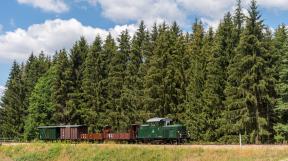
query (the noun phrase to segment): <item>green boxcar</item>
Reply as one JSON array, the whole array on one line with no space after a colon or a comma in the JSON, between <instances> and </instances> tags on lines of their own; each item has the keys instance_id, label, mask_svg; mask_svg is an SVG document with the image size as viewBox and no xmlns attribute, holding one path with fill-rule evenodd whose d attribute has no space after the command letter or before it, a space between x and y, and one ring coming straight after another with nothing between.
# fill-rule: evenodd
<instances>
[{"instance_id":1,"label":"green boxcar","mask_svg":"<svg viewBox=\"0 0 288 161\"><path fill-rule=\"evenodd\" d=\"M172 124L172 120L167 118L154 118L147 120L147 123L143 125L142 124L138 130L138 133L137 138L141 140L182 140L187 138L187 132L185 126L184 126L180 124Z\"/></svg>"},{"instance_id":2,"label":"green boxcar","mask_svg":"<svg viewBox=\"0 0 288 161\"><path fill-rule=\"evenodd\" d=\"M56 140L60 138L60 127L58 126L40 126L39 128L38 126L39 132L39 139L42 140Z\"/></svg>"}]
</instances>

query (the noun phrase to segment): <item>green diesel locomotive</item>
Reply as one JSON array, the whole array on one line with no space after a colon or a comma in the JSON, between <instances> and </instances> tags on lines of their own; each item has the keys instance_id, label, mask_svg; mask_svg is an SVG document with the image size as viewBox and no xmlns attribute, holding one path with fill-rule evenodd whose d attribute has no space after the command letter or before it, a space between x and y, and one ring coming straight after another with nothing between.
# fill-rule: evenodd
<instances>
[{"instance_id":1,"label":"green diesel locomotive","mask_svg":"<svg viewBox=\"0 0 288 161\"><path fill-rule=\"evenodd\" d=\"M189 135L187 131L185 126L181 124L174 124L172 120L173 119L165 118L152 118L148 120L145 122L147 123L140 126L137 133L137 138L139 141L148 142L155 141L174 142L172 141L179 142L185 142L189 137Z\"/></svg>"}]
</instances>

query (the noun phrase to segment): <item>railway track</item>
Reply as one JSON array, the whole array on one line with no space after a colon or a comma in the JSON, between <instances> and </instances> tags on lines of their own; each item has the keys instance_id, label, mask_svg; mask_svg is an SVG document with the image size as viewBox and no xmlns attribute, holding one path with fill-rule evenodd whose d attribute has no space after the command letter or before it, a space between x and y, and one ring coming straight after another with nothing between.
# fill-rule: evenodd
<instances>
[{"instance_id":1,"label":"railway track","mask_svg":"<svg viewBox=\"0 0 288 161\"><path fill-rule=\"evenodd\" d=\"M159 144L121 144L107 143L101 144L85 143L81 143L77 144L73 143L61 143L64 144L71 144L76 145L87 144L99 146L104 146L102 147L109 146L129 147L136 147L147 148L151 147L168 148L177 148L175 147L182 148L201 148L216 149L220 148L221 149L225 148L230 149L238 148L251 148L255 149L262 148L283 148L288 149L288 145L272 144L260 144L262 145L251 144L243 145L240 147L240 145L232 144L234 145L228 144L204 144L206 145L198 144L185 144L179 145ZM38 143L32 142L34 143L26 142L0 142L1 145L4 146L26 145L35 144L54 144L52 143Z\"/></svg>"}]
</instances>

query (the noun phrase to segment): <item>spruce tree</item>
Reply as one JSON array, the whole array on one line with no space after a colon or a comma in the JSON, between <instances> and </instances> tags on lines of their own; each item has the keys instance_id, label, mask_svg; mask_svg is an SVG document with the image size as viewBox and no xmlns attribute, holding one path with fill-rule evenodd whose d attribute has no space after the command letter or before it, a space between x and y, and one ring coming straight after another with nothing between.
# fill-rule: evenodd
<instances>
[{"instance_id":1,"label":"spruce tree","mask_svg":"<svg viewBox=\"0 0 288 161\"><path fill-rule=\"evenodd\" d=\"M31 55L25 65L22 75L23 82L25 85L25 100L23 103L25 107L25 109L28 109L29 103L29 97L30 97L36 83L41 76L46 73L49 68L50 64L50 60L45 56L43 52L41 52L38 57L37 57L32 54Z\"/></svg>"},{"instance_id":2,"label":"spruce tree","mask_svg":"<svg viewBox=\"0 0 288 161\"><path fill-rule=\"evenodd\" d=\"M53 67L51 67L47 73L38 80L29 98L28 116L25 120L25 131L24 136L25 140L29 140L37 138L38 134L38 130L37 127L41 125L43 126L46 125L54 125L56 124L55 120L51 119L54 113L55 113L55 109L52 100L52 89L51 84L53 84L55 80L55 75L56 69L54 65Z\"/></svg>"},{"instance_id":3,"label":"spruce tree","mask_svg":"<svg viewBox=\"0 0 288 161\"><path fill-rule=\"evenodd\" d=\"M288 97L287 93L288 87L288 56L288 34L286 26L282 23L277 29L275 33L274 44L276 50L276 54L278 59L277 63L279 64L276 69L279 74L279 76L278 81L276 86L278 95L277 103L277 107L275 110L279 118L278 122L274 127L274 129L276 133L275 138L277 142L287 142L288 138L288 121L287 123L288 117Z\"/></svg>"},{"instance_id":4,"label":"spruce tree","mask_svg":"<svg viewBox=\"0 0 288 161\"><path fill-rule=\"evenodd\" d=\"M216 41L218 41L219 31L217 32L216 38L214 38L218 40L214 40L213 31L211 27L204 39L203 52L205 52L207 56L206 79L205 77L203 96L203 112L205 113L206 121L205 129L203 129L203 139L206 141L216 141L217 135L217 131L219 127L219 118L221 111L223 107L222 103L223 99L223 87L225 80L223 83L223 77L224 77L220 62L224 58L224 54L220 52L222 51L216 49L217 43ZM221 29L221 24L218 29L219 30Z\"/></svg>"},{"instance_id":5,"label":"spruce tree","mask_svg":"<svg viewBox=\"0 0 288 161\"><path fill-rule=\"evenodd\" d=\"M100 36L97 36L94 41L88 53L86 60L85 60L83 76L82 88L83 92L83 100L81 103L81 108L85 110L83 111L84 119L84 123L88 125L89 125L91 131L95 131L100 128L98 123L99 121L99 114L98 112L100 108L100 93L99 88L101 78L102 80L101 73L99 57L102 51L102 42Z\"/></svg>"},{"instance_id":6,"label":"spruce tree","mask_svg":"<svg viewBox=\"0 0 288 161\"><path fill-rule=\"evenodd\" d=\"M81 37L79 41L75 43L72 49L71 50L70 57L72 73L71 74L71 79L73 83L71 87L71 91L68 96L69 96L69 100L68 100L67 104L69 111L70 119L69 123L74 124L83 124L84 118L85 109L82 109L80 105L83 99L83 92L81 88L82 82L83 81L84 63L88 53L89 47L84 37Z\"/></svg>"},{"instance_id":7,"label":"spruce tree","mask_svg":"<svg viewBox=\"0 0 288 161\"><path fill-rule=\"evenodd\" d=\"M181 40L182 33L178 25L174 22L170 28L164 22L158 29L158 35L154 45L153 53L150 60L149 67L147 73L144 78L145 84L144 83L145 107L148 112L150 116L164 117L165 116L177 119L181 116L181 108L180 104L182 104L184 100L184 92L182 83L184 78L181 63L184 53L183 41Z\"/></svg>"},{"instance_id":8,"label":"spruce tree","mask_svg":"<svg viewBox=\"0 0 288 161\"><path fill-rule=\"evenodd\" d=\"M141 67L141 71L142 71L144 76L147 75L149 68L150 68L152 56L154 55L153 51L155 47L156 43L156 40L159 34L159 25L158 27L157 23L153 23L155 24L152 27L151 32L147 31L148 42L147 49L144 50L147 52L143 52L143 65ZM143 82L143 86L145 84L144 80Z\"/></svg>"},{"instance_id":9,"label":"spruce tree","mask_svg":"<svg viewBox=\"0 0 288 161\"><path fill-rule=\"evenodd\" d=\"M216 141L226 131L225 127L226 121L222 118L225 114L224 105L225 98L224 91L226 84L227 76L226 72L230 61L234 56L234 41L233 32L234 28L231 15L230 13L227 13L224 18L223 22L221 22L216 33L214 42L208 41L208 47L204 45L204 49L209 50L206 52L211 53L208 57L208 62L206 70L207 74L205 84L205 88L203 92L203 96L205 112L207 117L206 120L210 120L206 124L206 137L207 141Z\"/></svg>"},{"instance_id":10,"label":"spruce tree","mask_svg":"<svg viewBox=\"0 0 288 161\"><path fill-rule=\"evenodd\" d=\"M103 125L113 125L114 127L116 121L112 118L115 118L115 113L116 111L114 106L113 108L113 103L111 97L113 95L111 91L111 87L112 87L110 83L111 75L110 76L112 66L111 65L112 58L116 55L117 51L117 47L114 39L113 39L111 34L109 34L106 38L103 47L103 51L101 55L99 57L101 73L102 80L101 78L100 82L100 86L99 84L100 89L100 93L101 99L100 98L101 109L99 110L100 114L100 118L99 119L101 120L100 124Z\"/></svg>"},{"instance_id":11,"label":"spruce tree","mask_svg":"<svg viewBox=\"0 0 288 161\"><path fill-rule=\"evenodd\" d=\"M202 49L204 41L204 29L201 21L196 20L192 27L193 31L191 38L189 42L188 52L189 56L189 67L186 72L188 76L189 83L187 89L187 94L185 106L186 111L185 112L185 122L188 127L188 131L194 131L191 134L191 138L198 140L202 139L203 136L201 134L205 127L205 117L203 111L203 102L202 93L204 89L206 58L205 53L202 53Z\"/></svg>"},{"instance_id":12,"label":"spruce tree","mask_svg":"<svg viewBox=\"0 0 288 161\"><path fill-rule=\"evenodd\" d=\"M238 44L240 39L240 36L243 31L244 17L243 11L242 8L242 0L237 0L236 8L234 12L234 18L233 16L234 20L235 29L234 31L235 35L234 35L236 40L236 44Z\"/></svg>"},{"instance_id":13,"label":"spruce tree","mask_svg":"<svg viewBox=\"0 0 288 161\"><path fill-rule=\"evenodd\" d=\"M127 102L125 104L130 111L129 116L129 122L134 123L144 121L147 119L146 112L144 108L143 109L144 104L143 97L143 82L144 76L146 72L146 64L148 64L150 55L149 50L150 50L149 41L149 35L143 21L141 21L139 27L132 40L131 47L131 51L129 54L129 58L127 62L126 75L124 86L124 92L122 96L123 101Z\"/></svg>"},{"instance_id":14,"label":"spruce tree","mask_svg":"<svg viewBox=\"0 0 288 161\"><path fill-rule=\"evenodd\" d=\"M170 100L171 110L169 115L167 116L172 118L177 121L183 122L184 118L185 108L182 106L185 101L187 96L186 89L188 85L187 77L188 77L185 72L188 68L187 64L188 60L186 56L186 47L185 47L187 43L183 34L180 28L176 22L173 22L173 23L169 30L169 52L171 56L170 64L168 66L169 79L171 79L169 83L168 93L170 94L169 98Z\"/></svg>"},{"instance_id":15,"label":"spruce tree","mask_svg":"<svg viewBox=\"0 0 288 161\"><path fill-rule=\"evenodd\" d=\"M30 101L29 99L39 78L40 78L46 73L50 66L50 62L49 58L45 56L43 52L41 52L38 57L37 57L32 54L31 55L26 63L23 67L22 75L21 75L24 89L25 97L24 101L22 102L23 106L23 117L25 117L25 121L29 113L29 111L28 109L30 105Z\"/></svg>"},{"instance_id":16,"label":"spruce tree","mask_svg":"<svg viewBox=\"0 0 288 161\"><path fill-rule=\"evenodd\" d=\"M22 79L22 75L23 67L20 67L14 60L8 80L6 84L6 89L2 98L1 99L1 112L2 110L1 115L2 114L0 119L2 123L1 126L1 131L2 137L13 138L22 138L22 135L24 131L24 123L26 110L24 105L23 103L25 99L25 89L24 84Z\"/></svg>"},{"instance_id":17,"label":"spruce tree","mask_svg":"<svg viewBox=\"0 0 288 161\"><path fill-rule=\"evenodd\" d=\"M127 68L128 57L130 53L131 48L130 43L130 38L129 34L127 30L124 30L120 35L118 39L117 39L119 43L118 51L114 51L111 56L111 61L109 65L108 84L108 93L109 91L108 100L108 107L110 111L110 115L112 120L112 125L119 131L120 127L124 127L128 125L129 120L126 116L127 114L129 115L130 110L125 97L123 97L124 89L124 85L126 77L127 74L125 72Z\"/></svg>"},{"instance_id":18,"label":"spruce tree","mask_svg":"<svg viewBox=\"0 0 288 161\"><path fill-rule=\"evenodd\" d=\"M201 21L196 20L196 21L193 25L193 32L191 36L191 40L189 49L190 59L190 66L187 72L188 72L190 84L189 85L189 90L191 98L191 102L195 103L195 106L200 106L201 102L203 102L198 98L201 98L204 83L203 82L205 78L206 55L202 51L202 49L204 41L204 29Z\"/></svg>"},{"instance_id":19,"label":"spruce tree","mask_svg":"<svg viewBox=\"0 0 288 161\"><path fill-rule=\"evenodd\" d=\"M156 24L155 24L153 29L154 31L155 36L152 36L152 39L155 38L154 41L153 55L151 56L149 64L149 70L148 68L147 73L145 76L145 82L144 86L145 90L144 89L145 97L145 108L151 118L153 116L157 117L156 116L160 117L163 113L163 111L165 107L163 107L163 98L164 94L163 77L164 77L163 72L166 66L165 65L167 64L161 64L165 62L165 60L161 60L166 57L164 56L159 54L168 54L164 52L166 51L160 52L162 51L158 52L157 50L167 50L167 46L165 47L160 47L160 43L164 45L165 38L167 38L167 27L165 23L163 23L163 24L158 31ZM156 34L158 34L158 35L156 39Z\"/></svg>"},{"instance_id":20,"label":"spruce tree","mask_svg":"<svg viewBox=\"0 0 288 161\"><path fill-rule=\"evenodd\" d=\"M66 50L60 50L57 55L57 56L54 57L55 75L55 81L52 82L51 85L52 90L51 97L55 111L53 114L52 118L56 123L61 124L69 124L71 121L70 112L67 103L69 100L69 96L68 94L72 92L73 88L72 75L72 71L71 64L68 59L68 54L67 56Z\"/></svg>"},{"instance_id":21,"label":"spruce tree","mask_svg":"<svg viewBox=\"0 0 288 161\"><path fill-rule=\"evenodd\" d=\"M249 15L247 19L246 26L244 32L241 36L240 42L237 48L235 57L228 68L228 83L225 90L226 98L226 105L228 116L227 120L231 125L228 132L231 134L237 135L241 133L245 135L251 143L257 143L264 142L271 134L271 121L274 105L273 88L274 82L270 68L269 59L269 53L266 49L264 41L263 26L263 22L257 8L256 1L252 0L249 11Z\"/></svg>"}]
</instances>

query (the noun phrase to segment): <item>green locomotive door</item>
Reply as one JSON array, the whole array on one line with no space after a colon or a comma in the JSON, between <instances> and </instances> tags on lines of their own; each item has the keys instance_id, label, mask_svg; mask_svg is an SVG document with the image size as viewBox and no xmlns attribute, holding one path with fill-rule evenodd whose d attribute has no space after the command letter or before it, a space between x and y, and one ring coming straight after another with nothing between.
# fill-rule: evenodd
<instances>
[{"instance_id":1,"label":"green locomotive door","mask_svg":"<svg viewBox=\"0 0 288 161\"><path fill-rule=\"evenodd\" d=\"M175 138L175 130L171 129L169 129L169 134L168 138Z\"/></svg>"},{"instance_id":2,"label":"green locomotive door","mask_svg":"<svg viewBox=\"0 0 288 161\"><path fill-rule=\"evenodd\" d=\"M162 139L163 137L163 133L164 135L163 131L163 127L161 126L156 126L155 129L154 133L153 138L158 139Z\"/></svg>"},{"instance_id":3,"label":"green locomotive door","mask_svg":"<svg viewBox=\"0 0 288 161\"><path fill-rule=\"evenodd\" d=\"M163 127L158 127L158 137L156 137L162 139L163 137Z\"/></svg>"},{"instance_id":4,"label":"green locomotive door","mask_svg":"<svg viewBox=\"0 0 288 161\"><path fill-rule=\"evenodd\" d=\"M157 138L157 132L158 134L157 130L158 131L156 127L152 127L151 132L151 137L152 139Z\"/></svg>"},{"instance_id":5,"label":"green locomotive door","mask_svg":"<svg viewBox=\"0 0 288 161\"><path fill-rule=\"evenodd\" d=\"M151 133L150 138L152 139L156 139L163 138L163 131L162 127L158 126L151 126Z\"/></svg>"}]
</instances>

